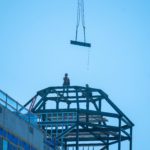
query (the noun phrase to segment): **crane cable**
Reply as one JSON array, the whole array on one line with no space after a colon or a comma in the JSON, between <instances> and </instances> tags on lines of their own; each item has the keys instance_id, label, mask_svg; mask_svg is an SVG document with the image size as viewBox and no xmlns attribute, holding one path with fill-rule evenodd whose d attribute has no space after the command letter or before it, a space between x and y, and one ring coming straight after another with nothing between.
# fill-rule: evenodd
<instances>
[{"instance_id":1,"label":"crane cable","mask_svg":"<svg viewBox=\"0 0 150 150\"><path fill-rule=\"evenodd\" d=\"M86 42L86 32L85 21L85 17L84 12L85 14L84 9L84 0L78 0L77 9L77 19L76 30L76 34L75 38L77 42L78 36L78 31L80 23L80 19L81 20L83 31L84 38L84 42ZM90 50L88 49L87 64L87 70L89 70L90 58Z\"/></svg>"},{"instance_id":2,"label":"crane cable","mask_svg":"<svg viewBox=\"0 0 150 150\"><path fill-rule=\"evenodd\" d=\"M78 36L78 30L80 23L81 18L82 19L82 23L81 21L82 24L84 37L84 42L86 42L86 37L85 30L86 30L85 26L85 22L84 9L84 0L78 0L77 11L77 20L76 31L76 35L75 39L77 40Z\"/></svg>"}]
</instances>

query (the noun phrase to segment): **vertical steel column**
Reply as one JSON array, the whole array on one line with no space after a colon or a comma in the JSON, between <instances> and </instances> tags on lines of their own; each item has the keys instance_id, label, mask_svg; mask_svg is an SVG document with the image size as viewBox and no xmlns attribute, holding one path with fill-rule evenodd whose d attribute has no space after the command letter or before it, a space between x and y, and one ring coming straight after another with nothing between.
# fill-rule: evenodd
<instances>
[{"instance_id":1,"label":"vertical steel column","mask_svg":"<svg viewBox=\"0 0 150 150\"><path fill-rule=\"evenodd\" d=\"M119 117L119 133L118 146L118 150L121 150L121 117Z\"/></svg>"},{"instance_id":2,"label":"vertical steel column","mask_svg":"<svg viewBox=\"0 0 150 150\"><path fill-rule=\"evenodd\" d=\"M57 99L56 104L56 108L58 112L59 109L59 101Z\"/></svg>"},{"instance_id":3,"label":"vertical steel column","mask_svg":"<svg viewBox=\"0 0 150 150\"><path fill-rule=\"evenodd\" d=\"M132 128L131 126L130 131L130 142L129 140L130 144L130 150L132 150L132 131L133 133Z\"/></svg>"},{"instance_id":4,"label":"vertical steel column","mask_svg":"<svg viewBox=\"0 0 150 150\"><path fill-rule=\"evenodd\" d=\"M58 111L56 114L56 137L58 137ZM57 138L56 140L58 140Z\"/></svg>"},{"instance_id":5,"label":"vertical steel column","mask_svg":"<svg viewBox=\"0 0 150 150\"><path fill-rule=\"evenodd\" d=\"M64 117L64 113L62 111L61 116L62 126L61 130L62 128L61 135L63 133L64 125L63 121ZM64 150L64 136L62 136L61 139L61 144L62 150ZM66 143L65 142L65 144L66 144Z\"/></svg>"},{"instance_id":6,"label":"vertical steel column","mask_svg":"<svg viewBox=\"0 0 150 150\"><path fill-rule=\"evenodd\" d=\"M86 109L88 112L89 108L89 100L88 87L86 90ZM89 114L86 113L86 122L89 122ZM88 125L85 126L88 128Z\"/></svg>"},{"instance_id":7,"label":"vertical steel column","mask_svg":"<svg viewBox=\"0 0 150 150\"><path fill-rule=\"evenodd\" d=\"M67 108L69 111L70 108L70 104L72 104L68 102L67 104Z\"/></svg>"},{"instance_id":8,"label":"vertical steel column","mask_svg":"<svg viewBox=\"0 0 150 150\"><path fill-rule=\"evenodd\" d=\"M77 106L77 120L76 131L77 129L76 134L76 150L79 150L79 105L78 92L76 88L76 92Z\"/></svg>"},{"instance_id":9,"label":"vertical steel column","mask_svg":"<svg viewBox=\"0 0 150 150\"><path fill-rule=\"evenodd\" d=\"M100 99L99 102L99 111L101 114L102 108L102 99ZM101 125L102 123L100 120L99 124Z\"/></svg>"},{"instance_id":10,"label":"vertical steel column","mask_svg":"<svg viewBox=\"0 0 150 150\"><path fill-rule=\"evenodd\" d=\"M51 138L53 141L53 125L51 123ZM51 120L53 123L53 113L50 114Z\"/></svg>"},{"instance_id":11,"label":"vertical steel column","mask_svg":"<svg viewBox=\"0 0 150 150\"><path fill-rule=\"evenodd\" d=\"M67 150L67 142L65 140L64 149L65 150Z\"/></svg>"},{"instance_id":12,"label":"vertical steel column","mask_svg":"<svg viewBox=\"0 0 150 150\"><path fill-rule=\"evenodd\" d=\"M79 150L79 129L78 122L77 120L77 125L76 138L76 150Z\"/></svg>"},{"instance_id":13,"label":"vertical steel column","mask_svg":"<svg viewBox=\"0 0 150 150\"><path fill-rule=\"evenodd\" d=\"M109 139L107 139L107 145L106 149L109 150ZM108 137L106 138L109 138L109 134Z\"/></svg>"},{"instance_id":14,"label":"vertical steel column","mask_svg":"<svg viewBox=\"0 0 150 150\"><path fill-rule=\"evenodd\" d=\"M67 99L69 95L68 85L66 88Z\"/></svg>"},{"instance_id":15,"label":"vertical steel column","mask_svg":"<svg viewBox=\"0 0 150 150\"><path fill-rule=\"evenodd\" d=\"M102 105L102 99L99 99L99 110L101 113Z\"/></svg>"}]
</instances>

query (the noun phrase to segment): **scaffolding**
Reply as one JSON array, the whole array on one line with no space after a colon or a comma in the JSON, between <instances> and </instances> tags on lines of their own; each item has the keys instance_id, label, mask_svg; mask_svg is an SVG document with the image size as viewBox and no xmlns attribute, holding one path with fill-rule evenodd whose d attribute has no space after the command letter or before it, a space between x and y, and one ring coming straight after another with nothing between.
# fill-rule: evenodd
<instances>
[{"instance_id":1,"label":"scaffolding","mask_svg":"<svg viewBox=\"0 0 150 150\"><path fill-rule=\"evenodd\" d=\"M132 150L132 129L134 125L124 113L111 101L106 93L99 89L92 88L87 85L86 87L76 86L67 86L49 87L45 89L38 91L36 95L23 106L30 108L32 112L38 116L38 124L41 129L45 130L47 139L52 142L56 149L60 149L65 150L72 148L74 150L78 150L82 148L83 150L88 149L93 149L98 147L101 150L109 150L111 147L111 145L116 145L118 150L121 150L121 146L123 141L128 141L128 149Z\"/></svg>"}]
</instances>

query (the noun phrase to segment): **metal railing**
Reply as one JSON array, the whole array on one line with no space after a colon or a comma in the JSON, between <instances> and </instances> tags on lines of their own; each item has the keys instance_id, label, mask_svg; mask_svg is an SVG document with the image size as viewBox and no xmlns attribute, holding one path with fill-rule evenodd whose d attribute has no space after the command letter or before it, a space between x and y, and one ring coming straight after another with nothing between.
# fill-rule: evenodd
<instances>
[{"instance_id":1,"label":"metal railing","mask_svg":"<svg viewBox=\"0 0 150 150\"><path fill-rule=\"evenodd\" d=\"M4 106L4 107L8 109L12 112L13 112L18 116L30 124L35 125L33 126L37 126L37 116L34 114L30 112L29 111L29 110L24 107L15 100L12 98L7 94L1 90L0 91L0 104Z\"/></svg>"}]
</instances>

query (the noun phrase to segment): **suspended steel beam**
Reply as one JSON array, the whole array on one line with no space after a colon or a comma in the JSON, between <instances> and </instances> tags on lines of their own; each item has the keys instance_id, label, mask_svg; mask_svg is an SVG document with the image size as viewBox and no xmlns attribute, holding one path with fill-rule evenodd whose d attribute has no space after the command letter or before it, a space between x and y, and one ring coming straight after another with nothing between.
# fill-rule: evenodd
<instances>
[{"instance_id":1,"label":"suspended steel beam","mask_svg":"<svg viewBox=\"0 0 150 150\"><path fill-rule=\"evenodd\" d=\"M71 44L80 46L89 47L90 49L91 45L90 43L75 41L71 40L70 43Z\"/></svg>"}]
</instances>

